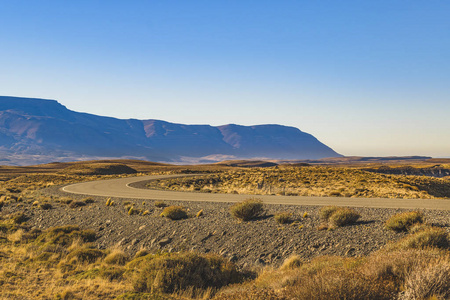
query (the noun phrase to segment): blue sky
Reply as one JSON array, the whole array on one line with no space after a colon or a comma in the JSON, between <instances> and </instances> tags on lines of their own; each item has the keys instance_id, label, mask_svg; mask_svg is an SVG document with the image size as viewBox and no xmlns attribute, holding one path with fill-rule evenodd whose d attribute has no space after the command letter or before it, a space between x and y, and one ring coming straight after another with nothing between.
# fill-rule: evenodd
<instances>
[{"instance_id":1,"label":"blue sky","mask_svg":"<svg viewBox=\"0 0 450 300\"><path fill-rule=\"evenodd\" d=\"M203 1L45 1L0 0L0 95L55 99L73 110L123 118L158 119L179 123L221 125L231 123L247 125L276 123L293 126L311 134L343 155L383 156L396 155L426 155L450 158L450 1L434 1Z\"/></svg>"}]
</instances>

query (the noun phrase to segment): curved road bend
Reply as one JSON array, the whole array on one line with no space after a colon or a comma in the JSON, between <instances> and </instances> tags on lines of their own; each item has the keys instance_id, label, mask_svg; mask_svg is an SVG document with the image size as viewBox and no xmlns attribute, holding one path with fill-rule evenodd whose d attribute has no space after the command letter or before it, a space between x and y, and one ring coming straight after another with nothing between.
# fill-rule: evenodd
<instances>
[{"instance_id":1,"label":"curved road bend","mask_svg":"<svg viewBox=\"0 0 450 300\"><path fill-rule=\"evenodd\" d=\"M135 177L95 181L73 184L65 186L61 190L69 193L96 196L124 198L187 201L218 202L236 202L241 201L250 197L256 197L261 199L268 204L303 205L321 206L328 205L348 206L355 207L390 208L421 209L450 210L450 199L399 199L377 198L357 198L335 197L315 197L293 196L253 195L231 194L217 194L169 191L133 188L129 185L137 182L174 177L180 177L180 175L153 175L147 176Z\"/></svg>"}]
</instances>

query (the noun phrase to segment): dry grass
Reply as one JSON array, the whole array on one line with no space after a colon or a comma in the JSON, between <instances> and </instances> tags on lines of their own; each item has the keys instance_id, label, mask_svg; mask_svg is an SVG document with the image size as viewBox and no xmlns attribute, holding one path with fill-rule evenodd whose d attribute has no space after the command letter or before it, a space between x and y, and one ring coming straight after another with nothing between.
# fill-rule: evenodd
<instances>
[{"instance_id":1,"label":"dry grass","mask_svg":"<svg viewBox=\"0 0 450 300\"><path fill-rule=\"evenodd\" d=\"M186 211L183 207L179 206L169 206L165 208L161 214L161 217L165 217L170 219L173 220L177 220L186 219L188 216Z\"/></svg>"},{"instance_id":2,"label":"dry grass","mask_svg":"<svg viewBox=\"0 0 450 300\"><path fill-rule=\"evenodd\" d=\"M148 255L143 258L137 263L141 271L135 273L133 281L134 290L137 292L156 292L173 293L182 290L197 290L216 289L229 284L238 282L242 279L242 275L232 263L228 262L222 257L214 255L205 255L190 252L179 254L171 254L159 256Z\"/></svg>"},{"instance_id":3,"label":"dry grass","mask_svg":"<svg viewBox=\"0 0 450 300\"><path fill-rule=\"evenodd\" d=\"M422 212L418 211L413 211L409 212L406 212L397 214L393 216L386 221L385 226L388 229L396 231L407 231L413 226L419 223L423 223L424 221L424 216Z\"/></svg>"},{"instance_id":4,"label":"dry grass","mask_svg":"<svg viewBox=\"0 0 450 300\"><path fill-rule=\"evenodd\" d=\"M215 174L185 178L177 178L153 181L148 184L149 188L218 193L230 193L262 195L268 194L276 195L327 196L401 198L419 198L426 199L438 197L450 197L450 181L444 179L416 176L388 175L368 172L357 168L312 166L306 167L299 167L279 166L270 168L256 168L225 171Z\"/></svg>"},{"instance_id":5,"label":"dry grass","mask_svg":"<svg viewBox=\"0 0 450 300\"><path fill-rule=\"evenodd\" d=\"M287 224L291 222L292 221L291 217L293 216L289 213L283 212L281 213L275 214L274 217L275 221L280 224Z\"/></svg>"},{"instance_id":6,"label":"dry grass","mask_svg":"<svg viewBox=\"0 0 450 300\"><path fill-rule=\"evenodd\" d=\"M255 219L263 215L264 213L264 209L263 202L259 199L251 198L240 202L239 202L230 207L230 211L233 216L243 221L247 221Z\"/></svg>"},{"instance_id":7,"label":"dry grass","mask_svg":"<svg viewBox=\"0 0 450 300\"><path fill-rule=\"evenodd\" d=\"M325 206L320 209L319 214L323 222L319 230L328 229L333 229L333 228L345 226L353 224L361 217L354 209L342 207L332 206Z\"/></svg>"}]
</instances>

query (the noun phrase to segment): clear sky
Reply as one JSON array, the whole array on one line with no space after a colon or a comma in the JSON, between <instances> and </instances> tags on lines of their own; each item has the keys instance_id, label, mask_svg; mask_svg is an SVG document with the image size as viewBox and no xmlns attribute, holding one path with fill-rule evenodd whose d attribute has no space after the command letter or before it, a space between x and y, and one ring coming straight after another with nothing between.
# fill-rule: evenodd
<instances>
[{"instance_id":1,"label":"clear sky","mask_svg":"<svg viewBox=\"0 0 450 300\"><path fill-rule=\"evenodd\" d=\"M450 157L450 1L381 0L373 1L284 1L206 0L174 1L52 0L0 0L0 95L55 99L72 110L122 118L159 119L177 123L221 125L231 123L247 125L274 123L293 126L312 134L341 154L371 156L408 155L428 155L436 157Z\"/></svg>"}]
</instances>

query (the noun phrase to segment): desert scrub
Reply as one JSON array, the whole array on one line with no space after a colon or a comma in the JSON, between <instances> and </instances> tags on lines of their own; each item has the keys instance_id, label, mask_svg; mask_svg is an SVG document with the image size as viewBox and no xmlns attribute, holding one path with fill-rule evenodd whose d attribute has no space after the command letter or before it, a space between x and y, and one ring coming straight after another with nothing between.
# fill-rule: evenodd
<instances>
[{"instance_id":1,"label":"desert scrub","mask_svg":"<svg viewBox=\"0 0 450 300\"><path fill-rule=\"evenodd\" d=\"M90 204L95 202L95 200L93 198L89 197L88 198L84 198L83 200L86 204Z\"/></svg>"},{"instance_id":2,"label":"desert scrub","mask_svg":"<svg viewBox=\"0 0 450 300\"><path fill-rule=\"evenodd\" d=\"M388 246L388 248L399 249L425 249L430 247L434 247L444 249L450 249L450 236L445 229L437 227L429 227L407 236L393 245Z\"/></svg>"},{"instance_id":3,"label":"desert scrub","mask_svg":"<svg viewBox=\"0 0 450 300\"><path fill-rule=\"evenodd\" d=\"M332 206L327 206L320 209L319 214L324 224L328 226L328 229L331 229L348 225L353 224L361 217L354 209L342 207Z\"/></svg>"},{"instance_id":4,"label":"desert scrub","mask_svg":"<svg viewBox=\"0 0 450 300\"><path fill-rule=\"evenodd\" d=\"M168 206L165 202L161 201L157 201L154 203L155 207L159 208L163 208Z\"/></svg>"},{"instance_id":5,"label":"desert scrub","mask_svg":"<svg viewBox=\"0 0 450 300\"><path fill-rule=\"evenodd\" d=\"M72 201L69 205L70 208L76 208L88 205L85 203L87 202L81 201Z\"/></svg>"},{"instance_id":6,"label":"desert scrub","mask_svg":"<svg viewBox=\"0 0 450 300\"><path fill-rule=\"evenodd\" d=\"M304 263L303 259L299 256L297 255L293 255L285 260L282 265L281 264L280 270L286 270L295 269L301 267Z\"/></svg>"},{"instance_id":7,"label":"desert scrub","mask_svg":"<svg viewBox=\"0 0 450 300\"><path fill-rule=\"evenodd\" d=\"M450 262L443 260L425 266L421 268L417 268L410 273L406 278L404 295L401 299L450 299Z\"/></svg>"},{"instance_id":8,"label":"desert scrub","mask_svg":"<svg viewBox=\"0 0 450 300\"><path fill-rule=\"evenodd\" d=\"M262 200L253 198L251 198L240 202L239 202L230 207L230 211L233 216L241 220L246 221L247 221L258 218L264 214L264 208Z\"/></svg>"},{"instance_id":9,"label":"desert scrub","mask_svg":"<svg viewBox=\"0 0 450 300\"><path fill-rule=\"evenodd\" d=\"M185 219L188 217L186 212L183 207L179 206L168 206L170 207L166 207L161 214L162 217L164 217L168 218L172 220L176 220Z\"/></svg>"},{"instance_id":10,"label":"desert scrub","mask_svg":"<svg viewBox=\"0 0 450 300\"><path fill-rule=\"evenodd\" d=\"M118 249L115 249L105 257L104 260L105 263L111 265L124 265L128 262L129 258L127 254L122 251Z\"/></svg>"},{"instance_id":11,"label":"desert scrub","mask_svg":"<svg viewBox=\"0 0 450 300\"><path fill-rule=\"evenodd\" d=\"M105 253L102 251L97 249L87 248L83 247L83 248L76 249L68 254L66 258L66 259L69 263L73 265L79 263L93 263L97 261L99 259L104 257Z\"/></svg>"},{"instance_id":12,"label":"desert scrub","mask_svg":"<svg viewBox=\"0 0 450 300\"><path fill-rule=\"evenodd\" d=\"M406 212L397 214L393 216L386 221L385 226L388 229L393 230L398 232L403 231L408 231L413 225L424 222L424 216L422 212L418 211L413 211L409 212Z\"/></svg>"},{"instance_id":13,"label":"desert scrub","mask_svg":"<svg viewBox=\"0 0 450 300\"><path fill-rule=\"evenodd\" d=\"M283 212L281 213L275 214L274 217L275 221L280 224L286 224L291 222L291 214L289 213Z\"/></svg>"},{"instance_id":14,"label":"desert scrub","mask_svg":"<svg viewBox=\"0 0 450 300\"><path fill-rule=\"evenodd\" d=\"M190 253L192 252L154 256L150 255L142 257L136 272L133 278L133 284L135 292L158 292L171 293L179 291L206 289L215 289L233 283L241 281L243 277L234 264L217 255Z\"/></svg>"}]
</instances>

